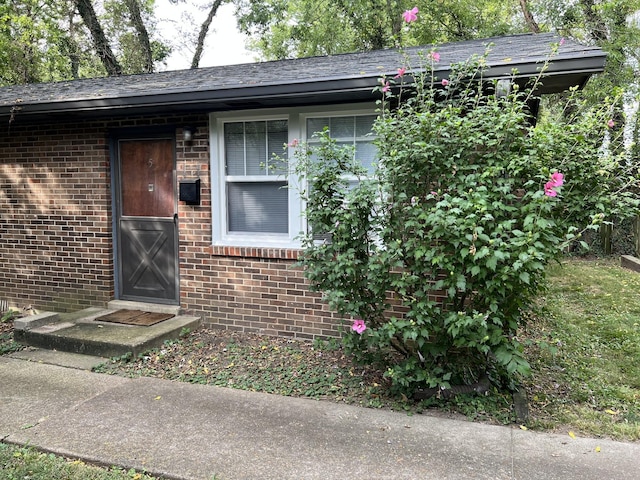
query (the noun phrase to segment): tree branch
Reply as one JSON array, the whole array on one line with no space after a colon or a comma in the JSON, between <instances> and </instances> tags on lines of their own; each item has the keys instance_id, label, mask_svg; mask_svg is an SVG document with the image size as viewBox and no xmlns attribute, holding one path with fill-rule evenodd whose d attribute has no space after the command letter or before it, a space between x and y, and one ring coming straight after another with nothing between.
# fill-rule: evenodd
<instances>
[{"instance_id":1,"label":"tree branch","mask_svg":"<svg viewBox=\"0 0 640 480\"><path fill-rule=\"evenodd\" d=\"M521 8L524 18L525 22L532 33L540 33L540 28L533 16L529 8L527 0L520 0L520 4Z\"/></svg>"},{"instance_id":2,"label":"tree branch","mask_svg":"<svg viewBox=\"0 0 640 480\"><path fill-rule=\"evenodd\" d=\"M122 74L122 68L118 62L107 40L103 30L99 22L91 1L92 0L75 0L76 7L85 24L89 30L92 38L95 50L107 72L109 76Z\"/></svg>"},{"instance_id":3,"label":"tree branch","mask_svg":"<svg viewBox=\"0 0 640 480\"><path fill-rule=\"evenodd\" d=\"M580 0L580 4L585 16L587 25L589 28L592 39L598 43L608 40L608 30L604 21L597 14L593 0Z\"/></svg>"},{"instance_id":4,"label":"tree branch","mask_svg":"<svg viewBox=\"0 0 640 480\"><path fill-rule=\"evenodd\" d=\"M130 14L132 23L136 31L141 46L143 50L144 66L143 65L144 72L150 73L154 71L153 58L148 32L143 22L138 0L126 0L125 2Z\"/></svg>"},{"instance_id":5,"label":"tree branch","mask_svg":"<svg viewBox=\"0 0 640 480\"><path fill-rule=\"evenodd\" d=\"M216 14L218 9L223 2L223 0L215 0L211 6L208 16L202 24L200 30L197 42L196 48L191 65L191 69L195 69L199 67L199 64L203 53L204 43L212 21Z\"/></svg>"}]
</instances>

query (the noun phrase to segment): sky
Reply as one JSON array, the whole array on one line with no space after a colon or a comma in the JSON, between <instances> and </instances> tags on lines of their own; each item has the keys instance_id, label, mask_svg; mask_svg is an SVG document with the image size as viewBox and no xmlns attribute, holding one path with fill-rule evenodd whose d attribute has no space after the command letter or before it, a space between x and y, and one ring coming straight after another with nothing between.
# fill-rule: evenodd
<instances>
[{"instance_id":1,"label":"sky","mask_svg":"<svg viewBox=\"0 0 640 480\"><path fill-rule=\"evenodd\" d=\"M208 11L193 7L192 3L203 4L208 3L203 0L188 0L189 5L173 5L167 0L156 0L156 15L158 19L158 28L163 32L163 37L174 43L174 51L168 60L167 67L161 70L174 70L190 68L193 53L193 49L187 49L180 45L180 41L185 35L182 30L192 33L197 37L201 25L207 15ZM226 4L220 7L213 21L206 40L203 55L199 66L203 67L255 62L255 54L245 49L246 37L239 32L234 15L234 5ZM184 15L186 13L192 16L193 20L189 21Z\"/></svg>"}]
</instances>

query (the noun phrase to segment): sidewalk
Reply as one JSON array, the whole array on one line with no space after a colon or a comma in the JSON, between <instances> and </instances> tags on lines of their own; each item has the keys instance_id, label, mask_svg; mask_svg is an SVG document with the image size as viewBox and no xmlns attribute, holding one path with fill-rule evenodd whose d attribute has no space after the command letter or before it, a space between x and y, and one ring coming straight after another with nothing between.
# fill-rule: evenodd
<instances>
[{"instance_id":1,"label":"sidewalk","mask_svg":"<svg viewBox=\"0 0 640 480\"><path fill-rule=\"evenodd\" d=\"M519 479L525 480L582 479L636 479L640 477L640 443L627 443L538 433L512 428L363 408L339 404L147 378L128 379L0 356L0 439L5 442L31 445L40 449L101 464L143 469L155 475L179 479L227 480L240 479Z\"/></svg>"}]
</instances>

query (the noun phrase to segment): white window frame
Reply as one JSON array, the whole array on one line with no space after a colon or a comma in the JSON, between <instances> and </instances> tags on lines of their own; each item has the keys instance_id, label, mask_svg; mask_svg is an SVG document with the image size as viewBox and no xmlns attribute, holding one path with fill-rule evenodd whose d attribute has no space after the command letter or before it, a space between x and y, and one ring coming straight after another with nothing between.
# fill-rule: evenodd
<instances>
[{"instance_id":1,"label":"white window frame","mask_svg":"<svg viewBox=\"0 0 640 480\"><path fill-rule=\"evenodd\" d=\"M210 160L212 225L212 242L214 246L279 248L300 248L299 235L306 230L306 222L302 214L304 206L299 194L300 189L299 178L293 173L295 165L294 147L288 149L289 174L288 179L288 234L228 232L228 222L224 141L224 124L232 122L246 122L276 120L288 120L288 143L298 140L303 143L307 137L306 126L308 118L368 115L377 115L375 104L365 105L353 105L318 107L305 107L285 109L252 110L210 113L209 132L211 156Z\"/></svg>"},{"instance_id":2,"label":"white window frame","mask_svg":"<svg viewBox=\"0 0 640 480\"><path fill-rule=\"evenodd\" d=\"M307 132L307 120L313 118L322 118L326 117L330 118L345 117L370 116L377 116L377 111L369 109L367 110L329 111L325 112L321 111L317 111L301 115L301 122L303 130L303 137L304 141L310 140L310 136L317 132ZM350 145L354 148L354 153L355 155L356 142L365 138L364 136L355 136L348 139L354 141L354 145ZM330 137L338 142L343 140L343 137L335 137L331 135L331 131L329 131ZM349 175L346 176L347 180L354 181L358 179L355 176ZM367 137L367 140L375 140L376 136L372 135Z\"/></svg>"}]
</instances>

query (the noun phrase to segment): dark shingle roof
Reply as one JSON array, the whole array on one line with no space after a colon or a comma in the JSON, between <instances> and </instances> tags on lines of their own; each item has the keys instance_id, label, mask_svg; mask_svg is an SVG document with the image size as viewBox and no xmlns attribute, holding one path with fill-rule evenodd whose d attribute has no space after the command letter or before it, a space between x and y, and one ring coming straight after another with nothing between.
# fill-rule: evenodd
<instances>
[{"instance_id":1,"label":"dark shingle roof","mask_svg":"<svg viewBox=\"0 0 640 480\"><path fill-rule=\"evenodd\" d=\"M222 110L371 100L375 97L372 91L382 75L394 75L400 66L420 65L419 54L428 52L431 46L399 50L394 49L348 54L185 70L5 87L0 89L0 117L11 115L12 107L19 107L20 116L49 116L54 114L93 115L99 114L160 112L199 110ZM440 78L447 78L450 64L464 61L472 55L482 55L490 44L488 77L498 77L509 74L516 67L522 77L535 75L561 38L551 34L526 34L445 44L435 47L441 56L436 68ZM558 91L586 81L592 73L602 72L606 55L601 49L566 41L553 57L542 92Z\"/></svg>"}]
</instances>

